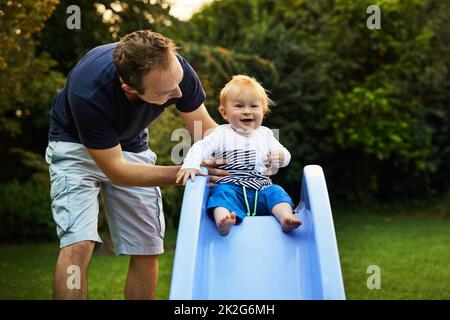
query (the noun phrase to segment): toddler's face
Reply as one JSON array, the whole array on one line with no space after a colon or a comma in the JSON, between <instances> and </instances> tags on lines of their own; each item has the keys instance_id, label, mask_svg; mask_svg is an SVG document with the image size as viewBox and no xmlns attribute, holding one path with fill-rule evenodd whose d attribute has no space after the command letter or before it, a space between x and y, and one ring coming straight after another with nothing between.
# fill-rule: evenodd
<instances>
[{"instance_id":1,"label":"toddler's face","mask_svg":"<svg viewBox=\"0 0 450 320\"><path fill-rule=\"evenodd\" d=\"M226 105L219 108L224 119L228 121L234 129L246 135L251 133L260 126L261 126L264 115L263 108L263 103L261 97L249 91L245 91L239 94L230 94L226 101Z\"/></svg>"}]
</instances>

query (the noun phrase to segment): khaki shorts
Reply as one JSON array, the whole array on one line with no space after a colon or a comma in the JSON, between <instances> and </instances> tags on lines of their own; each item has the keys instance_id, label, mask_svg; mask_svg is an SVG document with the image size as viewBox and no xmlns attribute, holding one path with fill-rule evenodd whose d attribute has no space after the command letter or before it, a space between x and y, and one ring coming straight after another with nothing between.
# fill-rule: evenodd
<instances>
[{"instance_id":1,"label":"khaki shorts","mask_svg":"<svg viewBox=\"0 0 450 320\"><path fill-rule=\"evenodd\" d=\"M50 141L46 151L46 161L49 165L51 184L52 213L56 226L61 248L82 241L91 240L101 245L102 241L98 233L99 194L101 190L106 208L106 217L109 227L111 236L117 255L157 255L163 253L163 241L165 226L161 193L159 187L139 187L119 186L111 183L91 158L83 145L77 143ZM130 162L152 164L156 163L156 154L150 150L139 153L123 152L125 159Z\"/></svg>"}]
</instances>

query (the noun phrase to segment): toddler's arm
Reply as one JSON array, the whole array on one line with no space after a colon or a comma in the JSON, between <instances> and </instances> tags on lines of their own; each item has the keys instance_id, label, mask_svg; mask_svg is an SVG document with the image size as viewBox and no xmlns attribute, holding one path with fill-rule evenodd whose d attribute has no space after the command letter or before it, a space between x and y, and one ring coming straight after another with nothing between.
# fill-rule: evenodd
<instances>
[{"instance_id":1,"label":"toddler's arm","mask_svg":"<svg viewBox=\"0 0 450 320\"><path fill-rule=\"evenodd\" d=\"M181 170L188 169L188 168L193 169L200 170L200 165L202 161L206 159L210 156L217 150L218 150L221 144L221 135L217 129L211 133L203 139L198 141L192 145L187 154L184 160L182 165Z\"/></svg>"},{"instance_id":2,"label":"toddler's arm","mask_svg":"<svg viewBox=\"0 0 450 320\"><path fill-rule=\"evenodd\" d=\"M209 157L220 145L220 135L218 131L219 130L215 130L203 139L196 142L189 150L183 162L183 164L177 174L176 183L181 182L184 186L189 178L191 178L193 182L195 179L195 175L198 174L205 176L208 175L200 172L200 166L201 162Z\"/></svg>"}]
</instances>

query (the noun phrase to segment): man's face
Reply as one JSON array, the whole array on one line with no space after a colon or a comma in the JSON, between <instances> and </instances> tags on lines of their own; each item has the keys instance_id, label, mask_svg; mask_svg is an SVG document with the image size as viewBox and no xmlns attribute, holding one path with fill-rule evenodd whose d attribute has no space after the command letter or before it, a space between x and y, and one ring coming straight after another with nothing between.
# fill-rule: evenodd
<instances>
[{"instance_id":1,"label":"man's face","mask_svg":"<svg viewBox=\"0 0 450 320\"><path fill-rule=\"evenodd\" d=\"M261 126L264 115L263 106L261 97L250 91L245 91L237 95L232 93L227 98L225 106L221 106L220 111L224 119L228 121L234 129L246 135L251 133L260 126Z\"/></svg>"},{"instance_id":2,"label":"man's face","mask_svg":"<svg viewBox=\"0 0 450 320\"><path fill-rule=\"evenodd\" d=\"M156 68L144 77L143 82L144 94L142 95L138 93L137 96L143 101L154 104L162 105L172 98L180 98L182 95L179 85L183 78L183 69L175 54L172 54L169 65L166 69Z\"/></svg>"}]
</instances>

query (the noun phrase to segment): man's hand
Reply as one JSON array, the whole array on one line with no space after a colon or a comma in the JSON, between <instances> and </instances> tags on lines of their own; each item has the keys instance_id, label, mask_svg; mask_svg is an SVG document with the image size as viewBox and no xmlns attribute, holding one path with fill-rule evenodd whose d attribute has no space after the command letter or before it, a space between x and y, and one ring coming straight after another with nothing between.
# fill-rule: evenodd
<instances>
[{"instance_id":1,"label":"man's hand","mask_svg":"<svg viewBox=\"0 0 450 320\"><path fill-rule=\"evenodd\" d=\"M209 186L211 187L215 186L217 181L223 177L229 175L229 173L227 170L219 169L216 167L219 165L225 164L228 162L224 159L214 159L213 156L202 162L201 165L207 168L209 177Z\"/></svg>"},{"instance_id":2,"label":"man's hand","mask_svg":"<svg viewBox=\"0 0 450 320\"><path fill-rule=\"evenodd\" d=\"M176 181L177 185L180 181L182 181L182 185L185 185L188 179L191 178L193 182L194 180L195 182L195 176L196 174L204 176L208 175L204 173L199 170L192 168L187 168L185 169L180 169L177 174L176 177Z\"/></svg>"},{"instance_id":3,"label":"man's hand","mask_svg":"<svg viewBox=\"0 0 450 320\"><path fill-rule=\"evenodd\" d=\"M180 169L176 176L177 176L176 181L177 185L181 181L184 186L189 178L195 181L195 175L209 176L209 186L211 187L215 186L217 181L224 176L230 175L227 170L219 169L218 170L217 166L228 162L225 160L219 159L215 159L211 157L203 162L199 165L206 167L208 171L208 174L204 173L199 170L191 168Z\"/></svg>"}]
</instances>

